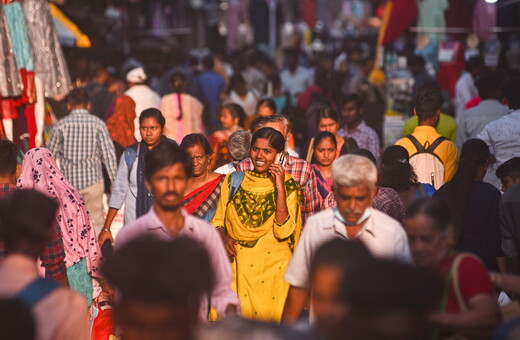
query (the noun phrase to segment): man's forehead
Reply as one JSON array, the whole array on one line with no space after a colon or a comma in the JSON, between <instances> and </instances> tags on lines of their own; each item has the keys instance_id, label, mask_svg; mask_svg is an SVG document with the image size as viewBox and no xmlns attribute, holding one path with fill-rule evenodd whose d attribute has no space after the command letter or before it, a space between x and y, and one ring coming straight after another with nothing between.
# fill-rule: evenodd
<instances>
[{"instance_id":1,"label":"man's forehead","mask_svg":"<svg viewBox=\"0 0 520 340\"><path fill-rule=\"evenodd\" d=\"M340 186L335 187L337 193L345 196L354 195L364 195L368 193L370 191L367 183L360 183L360 184L352 186L344 186L338 185Z\"/></svg>"}]
</instances>

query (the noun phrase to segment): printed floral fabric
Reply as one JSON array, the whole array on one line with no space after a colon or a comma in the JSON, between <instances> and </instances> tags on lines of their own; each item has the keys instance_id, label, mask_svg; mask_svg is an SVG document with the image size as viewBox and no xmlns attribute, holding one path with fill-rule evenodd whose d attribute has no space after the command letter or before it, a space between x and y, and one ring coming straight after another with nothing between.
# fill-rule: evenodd
<instances>
[{"instance_id":1,"label":"printed floral fabric","mask_svg":"<svg viewBox=\"0 0 520 340\"><path fill-rule=\"evenodd\" d=\"M102 257L91 220L83 199L79 193L65 177L59 169L51 152L44 148L36 148L28 151L23 161L21 174L18 180L18 188L23 189L33 189L41 192L56 200L59 205L58 212L56 217L60 230L65 251L65 263L67 267L77 264L84 258L86 258L88 273L93 276L97 276Z\"/></svg>"}]
</instances>

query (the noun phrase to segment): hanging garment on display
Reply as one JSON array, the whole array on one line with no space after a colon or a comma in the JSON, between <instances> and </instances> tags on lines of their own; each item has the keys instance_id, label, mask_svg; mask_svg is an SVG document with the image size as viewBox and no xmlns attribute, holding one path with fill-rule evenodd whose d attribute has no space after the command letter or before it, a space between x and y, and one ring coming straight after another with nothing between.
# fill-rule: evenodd
<instances>
[{"instance_id":1,"label":"hanging garment on display","mask_svg":"<svg viewBox=\"0 0 520 340\"><path fill-rule=\"evenodd\" d=\"M20 3L15 1L11 3L4 5L4 12L9 29L9 33L12 43L16 62L23 85L23 89L22 96L17 104L34 103L36 99L36 93L34 79L34 70L32 54L28 37L23 10Z\"/></svg>"},{"instance_id":2,"label":"hanging garment on display","mask_svg":"<svg viewBox=\"0 0 520 340\"><path fill-rule=\"evenodd\" d=\"M66 62L64 57L50 12L48 2L44 0L24 0L22 3L26 21L28 34L34 58L34 69L37 76L40 77L43 83L44 93L46 97L58 97L67 95L71 87L71 81Z\"/></svg>"},{"instance_id":3,"label":"hanging garment on display","mask_svg":"<svg viewBox=\"0 0 520 340\"><path fill-rule=\"evenodd\" d=\"M488 3L484 1L478 1L475 5L473 19L473 27L481 41L488 41L496 38L497 37L496 33L492 32L490 29L497 26L497 19L496 4L492 3Z\"/></svg>"},{"instance_id":4,"label":"hanging garment on display","mask_svg":"<svg viewBox=\"0 0 520 340\"><path fill-rule=\"evenodd\" d=\"M438 76L438 82L441 88L449 91L451 97L455 98L455 86L463 70L464 70L463 47L461 43L457 41L443 41L439 47L439 56L440 68Z\"/></svg>"},{"instance_id":5,"label":"hanging garment on display","mask_svg":"<svg viewBox=\"0 0 520 340\"><path fill-rule=\"evenodd\" d=\"M21 96L22 92L22 82L20 78L16 63L13 46L9 33L6 19L4 13L4 6L0 4L0 97L4 98ZM8 115L2 104L2 119L11 118Z\"/></svg>"},{"instance_id":6,"label":"hanging garment on display","mask_svg":"<svg viewBox=\"0 0 520 340\"><path fill-rule=\"evenodd\" d=\"M446 22L444 12L448 7L448 0L417 0L418 14L418 18L417 27L431 27L442 28L446 27ZM445 33L427 32L429 37L438 40L436 41L441 41L445 39Z\"/></svg>"}]
</instances>

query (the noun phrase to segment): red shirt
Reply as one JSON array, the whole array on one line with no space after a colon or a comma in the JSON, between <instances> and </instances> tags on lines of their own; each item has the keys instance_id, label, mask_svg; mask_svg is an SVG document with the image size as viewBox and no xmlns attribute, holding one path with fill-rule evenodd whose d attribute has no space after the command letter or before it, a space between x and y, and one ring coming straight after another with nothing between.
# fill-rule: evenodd
<instances>
[{"instance_id":1,"label":"red shirt","mask_svg":"<svg viewBox=\"0 0 520 340\"><path fill-rule=\"evenodd\" d=\"M468 256L463 258L459 265L458 274L458 280L461 294L466 305L474 297L482 294L494 296L494 289L485 266L479 261L473 257ZM457 278L452 278L449 288L448 299L445 313L457 313L461 312L455 293L454 286L454 282ZM457 254L455 254L442 260L436 267L436 271L444 280L450 271Z\"/></svg>"}]
</instances>

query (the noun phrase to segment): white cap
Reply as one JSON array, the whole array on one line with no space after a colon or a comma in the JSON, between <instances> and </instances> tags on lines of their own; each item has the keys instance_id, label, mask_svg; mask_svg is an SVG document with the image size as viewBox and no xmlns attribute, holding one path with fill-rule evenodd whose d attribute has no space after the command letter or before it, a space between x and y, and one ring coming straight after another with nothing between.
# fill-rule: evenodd
<instances>
[{"instance_id":1,"label":"white cap","mask_svg":"<svg viewBox=\"0 0 520 340\"><path fill-rule=\"evenodd\" d=\"M146 81L147 77L146 73L142 67L138 67L133 69L128 72L126 76L126 80L130 83L143 83Z\"/></svg>"}]
</instances>

